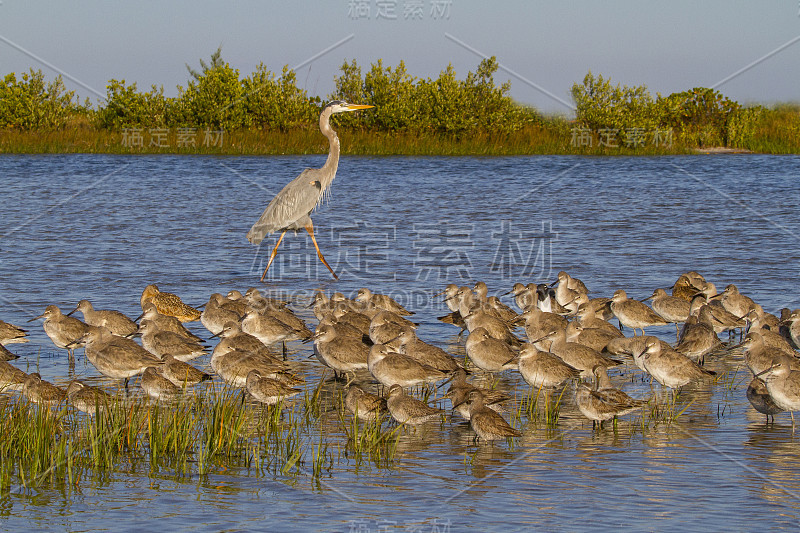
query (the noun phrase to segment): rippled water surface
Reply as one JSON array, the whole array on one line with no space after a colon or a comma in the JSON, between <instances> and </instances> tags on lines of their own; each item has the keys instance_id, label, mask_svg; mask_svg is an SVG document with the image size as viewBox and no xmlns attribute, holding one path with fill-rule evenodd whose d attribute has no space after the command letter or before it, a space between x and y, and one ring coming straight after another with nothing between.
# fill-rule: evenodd
<instances>
[{"instance_id":1,"label":"rippled water surface","mask_svg":"<svg viewBox=\"0 0 800 533\"><path fill-rule=\"evenodd\" d=\"M797 278L800 267L800 157L710 156L646 158L342 158L330 200L313 216L320 246L341 279L333 282L304 234L287 235L267 283L257 283L275 236L258 248L245 241L246 232L274 193L306 166L321 166L323 157L222 158L196 157L45 156L0 158L0 265L0 318L18 325L41 313L49 303L70 311L81 298L137 316L142 288L151 282L197 305L213 293L256 286L295 297L295 309L314 327L313 315L303 307L314 289L351 294L362 285L395 296L416 312L420 337L464 356L455 328L435 321L446 309L430 296L449 283L468 284L481 279L498 295L516 282L553 280L560 269L585 281L594 296L607 296L620 287L633 297L648 297L655 287L669 287L682 271L697 270L720 288L732 282L771 312L800 306ZM100 478L86 478L73 490L19 489L0 495L0 527L15 530L39 528L73 530L151 528L205 530L240 529L374 531L394 528L421 531L595 529L797 529L800 512L800 437L784 413L769 428L744 398L749 375L738 355L708 361L724 379L684 390L680 401L690 406L675 423L642 429L631 414L614 429L596 430L575 410L569 390L556 428L523 418L514 421L525 435L514 444L473 445L471 429L457 418L402 434L392 467L356 466L341 457L318 483L309 475L257 476L247 469L216 470L206 476L183 476L129 464ZM65 352L57 351L36 322L28 344L8 346L23 357L14 363L63 385L70 377ZM613 381L636 398L662 394L630 364L613 371ZM314 388L322 374L307 345L289 343L290 355ZM100 377L79 351L75 374L113 390L118 385ZM528 389L516 372L506 372L497 386L521 395ZM336 434L337 415L332 410L320 422ZM674 327L647 330L674 341ZM342 386L325 382L328 393Z\"/></svg>"}]
</instances>

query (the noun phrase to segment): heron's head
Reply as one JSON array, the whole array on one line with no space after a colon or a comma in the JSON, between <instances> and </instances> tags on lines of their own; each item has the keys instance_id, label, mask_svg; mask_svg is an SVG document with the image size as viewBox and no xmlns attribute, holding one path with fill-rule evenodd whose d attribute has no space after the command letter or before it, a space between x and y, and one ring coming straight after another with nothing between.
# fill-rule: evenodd
<instances>
[{"instance_id":1,"label":"heron's head","mask_svg":"<svg viewBox=\"0 0 800 533\"><path fill-rule=\"evenodd\" d=\"M335 100L328 103L325 108L326 109L330 108L331 113L339 113L356 111L371 108L375 107L371 105L351 104L341 100Z\"/></svg>"}]
</instances>

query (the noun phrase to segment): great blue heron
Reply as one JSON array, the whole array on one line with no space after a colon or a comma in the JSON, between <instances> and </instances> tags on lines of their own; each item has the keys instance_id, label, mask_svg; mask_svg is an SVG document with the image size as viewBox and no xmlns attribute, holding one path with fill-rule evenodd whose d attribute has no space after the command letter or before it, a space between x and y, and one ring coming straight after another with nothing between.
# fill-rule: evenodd
<instances>
[{"instance_id":1,"label":"great blue heron","mask_svg":"<svg viewBox=\"0 0 800 533\"><path fill-rule=\"evenodd\" d=\"M336 100L325 106L320 116L319 125L321 133L328 138L330 146L329 155L324 165L318 169L305 169L301 174L286 185L270 202L260 217L248 232L247 237L252 244L259 244L266 235L279 231L281 234L271 254L267 265L261 278L263 280L277 253L278 247L287 231L305 229L310 235L319 258L337 280L338 278L323 256L316 241L310 214L322 201L336 174L340 152L340 143L337 135L330 125L330 116L336 113L348 112L375 107L370 105L358 105Z\"/></svg>"}]
</instances>

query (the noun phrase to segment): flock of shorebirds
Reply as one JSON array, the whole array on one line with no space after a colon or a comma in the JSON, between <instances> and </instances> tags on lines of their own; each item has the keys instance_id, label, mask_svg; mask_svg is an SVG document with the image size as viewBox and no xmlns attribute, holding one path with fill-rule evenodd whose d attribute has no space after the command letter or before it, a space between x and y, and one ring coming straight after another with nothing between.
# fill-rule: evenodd
<instances>
[{"instance_id":1,"label":"flock of shorebirds","mask_svg":"<svg viewBox=\"0 0 800 533\"><path fill-rule=\"evenodd\" d=\"M694 382L715 378L714 373L703 366L707 356L723 357L741 347L746 365L754 375L746 394L755 409L769 417L783 411L800 409L800 312L783 309L780 318L765 312L761 306L729 284L722 293L695 271L681 275L670 289L656 289L648 299L634 300L618 289L611 298L590 298L585 284L562 271L554 284L515 284L509 292L518 311L490 295L485 283L479 282L472 287L449 285L440 293L451 312L438 319L459 328L465 339L465 360L421 339L408 310L390 297L361 288L354 299L317 292L310 306L319 322L314 332L282 301L264 296L257 288L212 295L201 310L187 305L176 295L160 291L154 284L145 288L140 299L142 314L134 320L115 310L97 310L85 299L67 314L50 304L40 316L46 335L74 361L74 350L83 348L86 359L104 376L125 381L138 375L140 388L158 401L173 398L213 376L189 363L211 352L210 369L230 386L243 388L254 400L270 406L302 392L302 378L293 373L287 362L286 341L313 342L315 358L346 383L345 407L360 419L376 420L387 411L399 424L417 425L440 418L446 412L406 393L409 388L449 382L449 391L436 401L448 398L454 411L468 421L479 439L490 441L522 435L503 418L500 407L512 397L500 391L480 387L468 381L470 374L518 371L534 392L546 392L575 383L575 404L585 417L599 424L642 408L648 401L634 398L612 385L607 372L627 358L659 384L674 390ZM27 341L28 331L0 320L0 392L19 392L31 402L52 407L66 403L93 415L114 399L101 389L74 379L65 390L44 380L36 373L27 374L8 362L18 358L4 346ZM645 328L675 324L677 339L674 345L645 334ZM213 349L183 325L198 319L217 342ZM382 395L372 394L356 383L356 376L379 383ZM718 335L728 332L728 341L738 329L741 343L724 343ZM524 328L525 339L516 331Z\"/></svg>"}]
</instances>

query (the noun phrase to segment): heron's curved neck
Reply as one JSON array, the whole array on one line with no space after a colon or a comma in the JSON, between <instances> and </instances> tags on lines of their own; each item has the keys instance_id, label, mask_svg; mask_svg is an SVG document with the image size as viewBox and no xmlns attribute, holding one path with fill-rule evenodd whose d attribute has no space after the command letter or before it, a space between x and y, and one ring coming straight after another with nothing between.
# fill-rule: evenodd
<instances>
[{"instance_id":1,"label":"heron's curved neck","mask_svg":"<svg viewBox=\"0 0 800 533\"><path fill-rule=\"evenodd\" d=\"M321 133L328 138L330 147L328 157L322 168L325 182L321 184L323 190L327 188L334 178L337 170L340 152L340 143L337 135L330 125L330 118L332 113L328 110L321 114L319 124Z\"/></svg>"}]
</instances>

